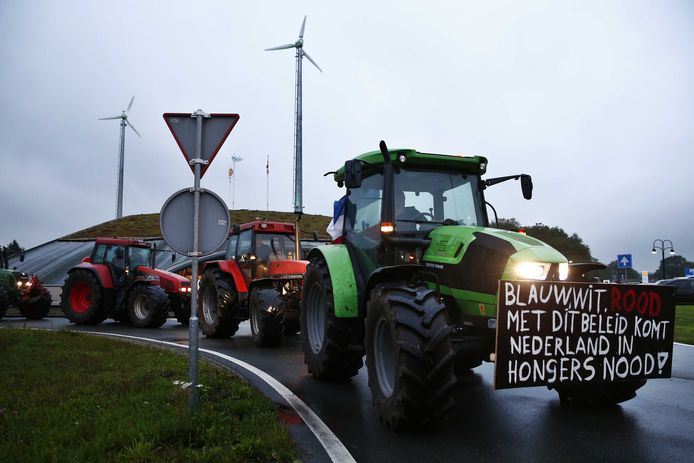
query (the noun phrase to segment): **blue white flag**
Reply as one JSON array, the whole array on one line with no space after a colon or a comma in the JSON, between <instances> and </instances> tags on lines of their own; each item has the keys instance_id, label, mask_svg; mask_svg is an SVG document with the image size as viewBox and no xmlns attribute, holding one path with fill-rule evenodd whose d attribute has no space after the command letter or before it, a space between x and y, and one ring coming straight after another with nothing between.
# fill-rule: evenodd
<instances>
[{"instance_id":1,"label":"blue white flag","mask_svg":"<svg viewBox=\"0 0 694 463\"><path fill-rule=\"evenodd\" d=\"M347 200L347 196L343 196L340 200L334 202L333 218L332 219L326 230L334 240L342 236L344 227L344 221L345 205Z\"/></svg>"}]
</instances>

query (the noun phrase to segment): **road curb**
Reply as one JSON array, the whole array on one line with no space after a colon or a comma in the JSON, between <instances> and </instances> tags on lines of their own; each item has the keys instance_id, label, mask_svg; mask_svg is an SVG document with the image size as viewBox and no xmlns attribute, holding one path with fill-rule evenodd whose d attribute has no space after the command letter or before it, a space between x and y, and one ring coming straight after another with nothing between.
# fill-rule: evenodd
<instances>
[{"instance_id":1,"label":"road curb","mask_svg":"<svg viewBox=\"0 0 694 463\"><path fill-rule=\"evenodd\" d=\"M303 463L317 463L328 462L347 463L356 462L344 445L309 407L289 389L269 374L241 360L225 354L204 348L199 348L200 356L207 360L235 373L250 383L277 406L278 412L284 409L291 411L283 421L297 444ZM109 333L79 330L78 333L114 338L161 347L165 349L179 351L189 351L189 345L172 342L116 333ZM30 328L37 330L56 331L55 329L37 328ZM293 421L292 416L298 418Z\"/></svg>"}]
</instances>

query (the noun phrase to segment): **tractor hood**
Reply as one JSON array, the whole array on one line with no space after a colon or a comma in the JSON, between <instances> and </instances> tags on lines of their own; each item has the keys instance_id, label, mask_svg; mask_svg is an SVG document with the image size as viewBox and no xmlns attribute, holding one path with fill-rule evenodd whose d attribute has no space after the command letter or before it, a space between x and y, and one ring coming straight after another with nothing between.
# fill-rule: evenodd
<instances>
[{"instance_id":1,"label":"tractor hood","mask_svg":"<svg viewBox=\"0 0 694 463\"><path fill-rule=\"evenodd\" d=\"M158 277L160 286L168 293L189 292L187 291L182 291L182 288L190 289L190 281L186 278L178 274L159 269L155 269L143 266L138 266L137 271L144 275L152 277Z\"/></svg>"},{"instance_id":2,"label":"tractor hood","mask_svg":"<svg viewBox=\"0 0 694 463\"><path fill-rule=\"evenodd\" d=\"M537 275L538 278L546 278L558 269L560 263L566 263L567 259L555 249L541 241L521 233L491 228L463 226L441 226L431 231L428 237L432 240L423 257L424 263L438 274L441 285L457 290L472 291L492 295L497 294L498 280L503 279L525 279L516 272L520 264L534 264L533 269L545 269L544 275Z\"/></svg>"}]
</instances>

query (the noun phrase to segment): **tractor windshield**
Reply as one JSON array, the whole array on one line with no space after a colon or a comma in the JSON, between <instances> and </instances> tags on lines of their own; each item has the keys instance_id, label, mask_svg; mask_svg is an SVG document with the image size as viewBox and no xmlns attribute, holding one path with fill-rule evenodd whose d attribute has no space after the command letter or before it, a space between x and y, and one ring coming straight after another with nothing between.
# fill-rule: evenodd
<instances>
[{"instance_id":1,"label":"tractor windshield","mask_svg":"<svg viewBox=\"0 0 694 463\"><path fill-rule=\"evenodd\" d=\"M150 249L148 248L128 247L128 263L129 267L133 269L139 266L150 266Z\"/></svg>"},{"instance_id":2,"label":"tractor windshield","mask_svg":"<svg viewBox=\"0 0 694 463\"><path fill-rule=\"evenodd\" d=\"M475 175L451 172L403 169L394 177L395 183L395 209L396 231L406 231L428 230L436 225L455 225L484 226L484 219L478 185L479 178Z\"/></svg>"},{"instance_id":3,"label":"tractor windshield","mask_svg":"<svg viewBox=\"0 0 694 463\"><path fill-rule=\"evenodd\" d=\"M266 262L271 260L286 259L294 259L295 248L293 236L283 234L256 233L256 249L255 254L258 261Z\"/></svg>"}]
</instances>

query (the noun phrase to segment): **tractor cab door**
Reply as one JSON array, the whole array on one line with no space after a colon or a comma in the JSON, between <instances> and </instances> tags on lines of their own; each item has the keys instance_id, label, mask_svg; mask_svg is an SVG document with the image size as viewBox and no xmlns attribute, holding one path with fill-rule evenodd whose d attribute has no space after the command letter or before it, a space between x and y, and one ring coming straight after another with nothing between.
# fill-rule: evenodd
<instances>
[{"instance_id":1,"label":"tractor cab door","mask_svg":"<svg viewBox=\"0 0 694 463\"><path fill-rule=\"evenodd\" d=\"M373 175L363 179L360 187L351 189L347 197L344 228L344 233L346 240L355 252L356 262L354 272L368 277L377 267L381 266L382 254L382 240L380 230L380 221L383 191L382 186L383 180L381 175Z\"/></svg>"},{"instance_id":2,"label":"tractor cab door","mask_svg":"<svg viewBox=\"0 0 694 463\"><path fill-rule=\"evenodd\" d=\"M101 263L108 266L114 282L114 287L122 287L126 285L127 276L126 269L126 258L125 247L121 245L101 245L96 247L104 246L103 251L99 249L95 250L93 263Z\"/></svg>"},{"instance_id":3,"label":"tractor cab door","mask_svg":"<svg viewBox=\"0 0 694 463\"><path fill-rule=\"evenodd\" d=\"M238 237L238 244L235 259L244 276L247 285L255 276L256 259L254 245L254 232L252 229L248 229L241 232Z\"/></svg>"}]
</instances>

